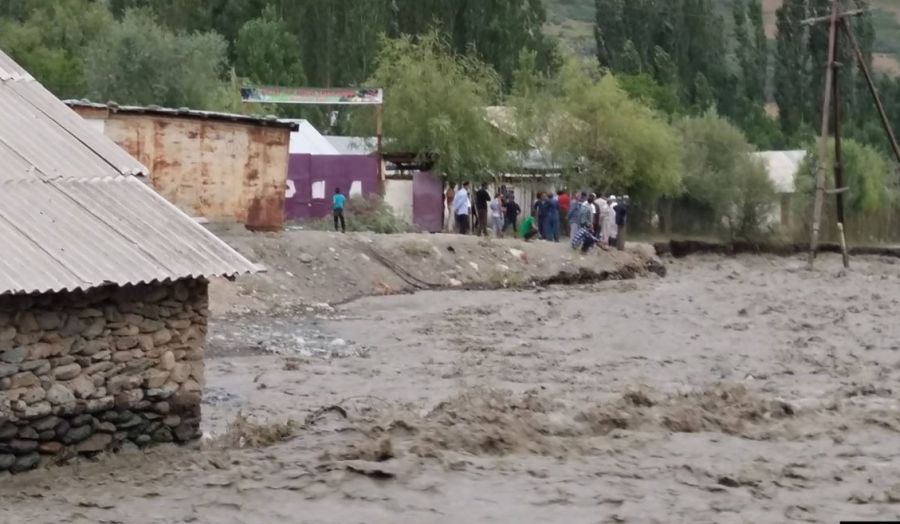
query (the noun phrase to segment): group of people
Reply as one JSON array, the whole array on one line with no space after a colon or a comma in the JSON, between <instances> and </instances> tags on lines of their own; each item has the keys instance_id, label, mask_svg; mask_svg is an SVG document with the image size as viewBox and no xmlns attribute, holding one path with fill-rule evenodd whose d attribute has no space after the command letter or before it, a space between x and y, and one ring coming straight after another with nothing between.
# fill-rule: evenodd
<instances>
[{"instance_id":1,"label":"group of people","mask_svg":"<svg viewBox=\"0 0 900 524\"><path fill-rule=\"evenodd\" d=\"M451 185L447 190L446 195L448 208L456 233L469 234L472 230L478 236L487 236L489 228L499 238L511 230L527 241L537 238L558 243L564 235L570 235L572 247L587 252L593 246L624 248L624 231L628 216L629 197L625 196L620 199L613 195L602 196L592 193L582 192L572 197L565 190L554 193L538 193L529 213L519 225L519 217L522 211L511 188L502 185L492 194L484 182L472 197L468 181L455 189Z\"/></svg>"},{"instance_id":2,"label":"group of people","mask_svg":"<svg viewBox=\"0 0 900 524\"><path fill-rule=\"evenodd\" d=\"M620 199L614 195L600 196L594 193L581 192L571 209L568 216L571 229L571 244L574 249L581 249L584 253L596 245L606 248L624 249L624 239L630 202L630 198L626 195Z\"/></svg>"},{"instance_id":3,"label":"group of people","mask_svg":"<svg viewBox=\"0 0 900 524\"><path fill-rule=\"evenodd\" d=\"M464 182L461 186L454 190L452 186L448 189L446 194L448 205L453 221L455 231L461 234L468 234L473 230L478 236L487 236L489 228L496 236L502 237L508 229L515 230L521 210L520 206L516 203L514 194L503 185L492 196L488 189L488 184L484 182L476 192L473 199L470 194L470 182Z\"/></svg>"}]
</instances>

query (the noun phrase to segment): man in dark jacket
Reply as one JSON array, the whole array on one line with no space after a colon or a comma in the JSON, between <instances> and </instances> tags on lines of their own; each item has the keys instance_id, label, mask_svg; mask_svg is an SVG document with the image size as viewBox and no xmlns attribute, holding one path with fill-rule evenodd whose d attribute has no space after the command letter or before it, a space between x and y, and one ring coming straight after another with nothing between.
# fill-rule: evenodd
<instances>
[{"instance_id":1,"label":"man in dark jacket","mask_svg":"<svg viewBox=\"0 0 900 524\"><path fill-rule=\"evenodd\" d=\"M481 184L480 188L475 195L475 205L477 221L476 230L476 236L487 236L487 226L489 218L488 213L488 207L491 200L491 196L488 190L488 185L486 182Z\"/></svg>"},{"instance_id":2,"label":"man in dark jacket","mask_svg":"<svg viewBox=\"0 0 900 524\"><path fill-rule=\"evenodd\" d=\"M630 203L630 198L626 194L615 208L615 221L618 233L616 239L616 248L622 252L625 248L625 237L627 221L628 210Z\"/></svg>"}]
</instances>

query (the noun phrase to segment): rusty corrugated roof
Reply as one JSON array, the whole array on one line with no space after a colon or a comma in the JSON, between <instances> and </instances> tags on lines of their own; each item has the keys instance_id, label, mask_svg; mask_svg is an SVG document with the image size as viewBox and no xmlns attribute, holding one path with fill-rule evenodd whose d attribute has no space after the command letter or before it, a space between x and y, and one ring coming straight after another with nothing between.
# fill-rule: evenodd
<instances>
[{"instance_id":1,"label":"rusty corrugated roof","mask_svg":"<svg viewBox=\"0 0 900 524\"><path fill-rule=\"evenodd\" d=\"M111 284L124 285L198 277L232 275L256 271L254 265L132 175L147 172L145 168L53 96L5 54L0 51L0 241L4 247L0 262L0 295L69 291Z\"/></svg>"},{"instance_id":2,"label":"rusty corrugated roof","mask_svg":"<svg viewBox=\"0 0 900 524\"><path fill-rule=\"evenodd\" d=\"M169 108L158 106L140 106L120 105L112 102L108 103L97 103L86 100L64 100L65 104L74 109L81 108L103 110L113 113L136 115L148 115L175 118L185 118L220 121L258 126L283 128L297 131L298 125L295 121L287 119L280 119L274 116L251 115L199 110L187 108Z\"/></svg>"}]
</instances>

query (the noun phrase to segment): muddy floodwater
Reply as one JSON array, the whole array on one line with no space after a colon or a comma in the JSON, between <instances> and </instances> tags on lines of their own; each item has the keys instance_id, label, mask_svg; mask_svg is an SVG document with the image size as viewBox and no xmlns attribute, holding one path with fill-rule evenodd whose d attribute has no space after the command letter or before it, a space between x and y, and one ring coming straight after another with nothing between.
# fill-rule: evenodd
<instances>
[{"instance_id":1,"label":"muddy floodwater","mask_svg":"<svg viewBox=\"0 0 900 524\"><path fill-rule=\"evenodd\" d=\"M361 299L330 312L297 318L218 319L211 326L204 413L206 437L200 449L159 448L147 454L126 453L53 470L0 479L0 523L377 523L826 522L900 519L900 265L892 259L857 258L852 272L841 271L838 258L823 257L816 272L806 272L802 259L697 257L668 262L669 276L522 291L447 291Z\"/></svg>"}]
</instances>

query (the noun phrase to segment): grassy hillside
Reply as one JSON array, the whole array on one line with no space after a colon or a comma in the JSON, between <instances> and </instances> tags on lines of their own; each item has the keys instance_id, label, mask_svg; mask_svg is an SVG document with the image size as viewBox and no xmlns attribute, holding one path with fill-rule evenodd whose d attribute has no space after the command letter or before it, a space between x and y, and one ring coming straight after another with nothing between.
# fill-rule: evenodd
<instances>
[{"instance_id":1,"label":"grassy hillside","mask_svg":"<svg viewBox=\"0 0 900 524\"><path fill-rule=\"evenodd\" d=\"M593 32L594 10L594 0L544 0L548 10L548 19L547 32L559 37L576 52L583 54L593 54L595 47ZM877 33L875 64L880 70L894 74L900 74L900 0L870 0L875 12L874 20ZM783 0L763 0L763 6L769 37L775 37L775 13ZM731 0L720 0L723 12L730 13Z\"/></svg>"}]
</instances>

